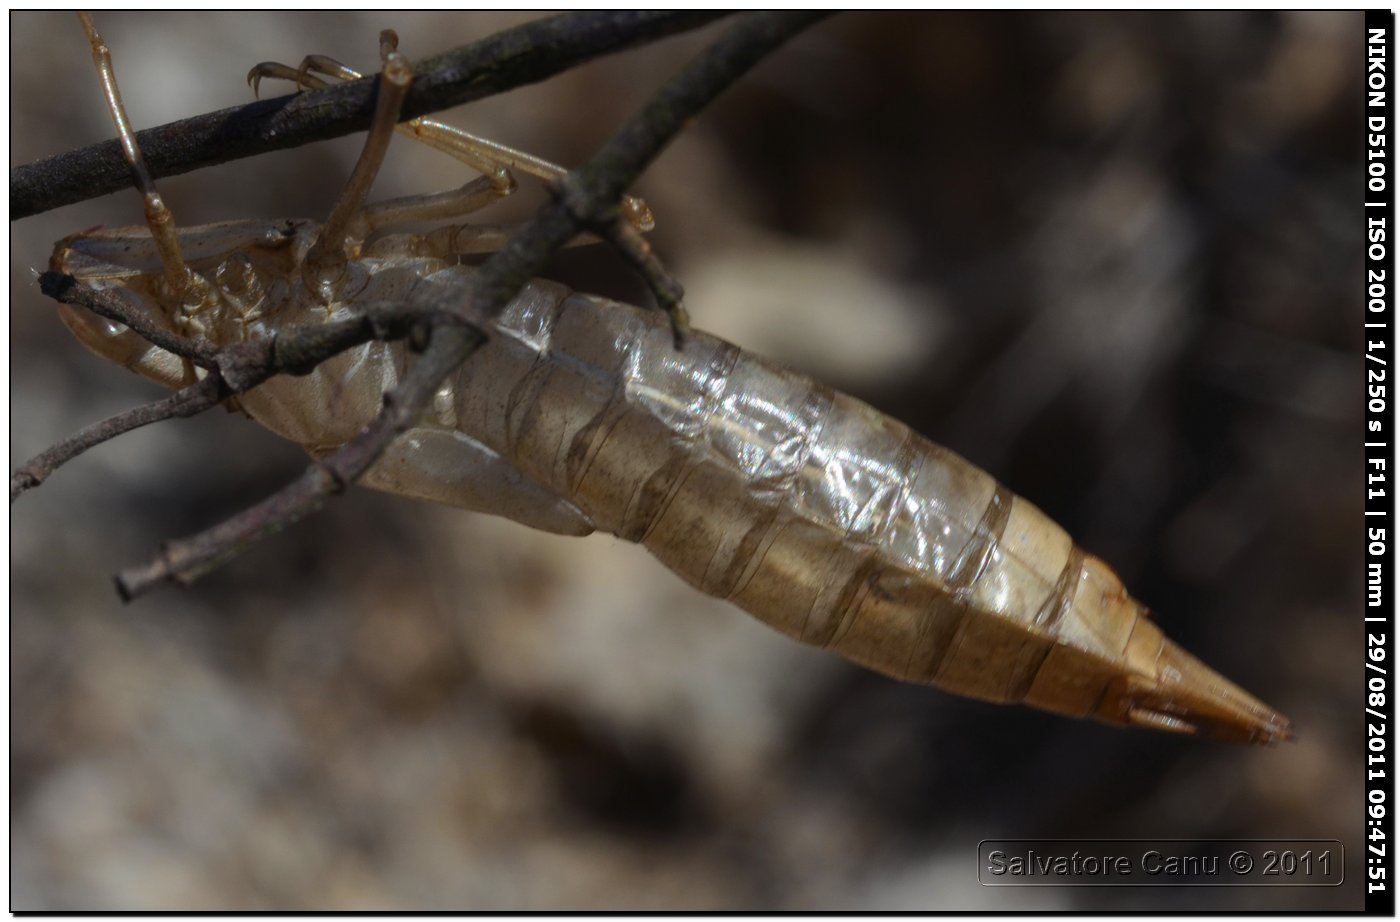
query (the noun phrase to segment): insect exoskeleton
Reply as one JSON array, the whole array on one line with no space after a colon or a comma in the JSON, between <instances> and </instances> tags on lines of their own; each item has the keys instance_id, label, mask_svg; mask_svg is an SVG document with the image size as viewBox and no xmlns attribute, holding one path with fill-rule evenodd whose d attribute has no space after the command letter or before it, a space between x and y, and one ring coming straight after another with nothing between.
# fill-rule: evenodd
<instances>
[{"instance_id":1,"label":"insect exoskeleton","mask_svg":"<svg viewBox=\"0 0 1400 922\"><path fill-rule=\"evenodd\" d=\"M1289 721L1168 641L1107 565L1081 550L1039 510L963 459L857 400L711 336L694 332L678 349L665 316L537 280L527 284L489 329L486 345L441 384L431 410L393 444L363 478L372 487L505 516L537 528L578 536L598 529L638 542L699 590L731 601L777 629L888 675L991 701L1025 704L1077 717L1265 744L1290 737ZM456 257L501 245L503 233L453 224L423 236L385 234L412 220L459 218L510 192L510 169L556 175L563 169L422 120L408 123L408 133L482 171L483 177L446 193L364 204L411 75L391 39L384 39L379 110L355 173L327 221L240 222L172 231L113 92L107 96L150 215L149 226L78 234L58 243L51 266L83 285L111 289L157 326L217 347L355 314L370 303L444 303L468 287L474 270ZM370 341L301 376L273 379L236 399L250 417L315 454L333 451L367 424L416 359L402 341ZM125 329L65 307L65 322L96 353L171 388L187 385L204 372ZM259 64L253 75L291 77L308 86L357 74L334 61L310 57L301 69ZM643 204L628 208L638 224L650 223ZM87 22L94 49L105 47Z\"/></svg>"}]
</instances>

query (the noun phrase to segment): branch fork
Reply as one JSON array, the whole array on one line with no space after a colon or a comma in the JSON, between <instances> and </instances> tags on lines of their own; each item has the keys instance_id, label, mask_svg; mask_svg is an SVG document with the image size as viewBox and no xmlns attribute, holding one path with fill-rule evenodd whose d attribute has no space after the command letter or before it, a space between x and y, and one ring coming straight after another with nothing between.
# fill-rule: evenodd
<instances>
[{"instance_id":1,"label":"branch fork","mask_svg":"<svg viewBox=\"0 0 1400 922\"><path fill-rule=\"evenodd\" d=\"M553 253L579 234L591 230L618 250L645 278L660 306L670 316L678 349L682 347L688 326L679 283L665 270L642 235L621 216L620 203L626 189L688 121L759 60L824 13L746 13L719 40L682 70L583 167L557 183L554 198L478 269L464 304L371 304L359 318L282 331L272 339L215 349L150 326L123 309L120 300L80 286L70 277L50 272L40 277L41 290L63 303L78 304L132 328L156 345L184 357L209 372L202 380L167 398L92 426L42 454L11 475L11 500L40 483L61 464L93 446L149 422L197 413L262 383L274 374L305 374L330 357L367 340L409 338L423 353L397 387L385 395L380 415L345 445L311 463L296 481L231 518L194 536L166 543L153 559L116 575L117 590L125 601L168 583L187 584L237 555L242 549L318 510L327 497L341 493L373 464L389 444L424 413L440 383L484 342L483 327L498 317L522 286L543 268ZM612 36L602 43L612 50L704 21L674 15L640 19L635 35ZM576 64L577 47L539 60L524 53L545 74ZM470 48L499 49L508 45L499 35ZM545 21L557 40L567 16ZM327 94L359 92L358 83L317 92ZM403 117L410 118L427 112L410 99ZM365 127L347 115L347 131ZM12 171L12 212L18 182ZM514 61L523 58L518 46L511 46ZM147 154L155 170L160 158Z\"/></svg>"}]
</instances>

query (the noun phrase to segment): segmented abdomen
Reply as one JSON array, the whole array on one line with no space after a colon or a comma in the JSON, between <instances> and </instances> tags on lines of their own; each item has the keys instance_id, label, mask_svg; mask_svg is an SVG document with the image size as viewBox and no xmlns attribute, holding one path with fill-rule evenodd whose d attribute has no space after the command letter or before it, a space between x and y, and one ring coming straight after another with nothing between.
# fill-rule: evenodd
<instances>
[{"instance_id":1,"label":"segmented abdomen","mask_svg":"<svg viewBox=\"0 0 1400 922\"><path fill-rule=\"evenodd\" d=\"M458 427L494 447L532 478L575 503L599 528L640 543L699 590L731 601L794 638L825 647L888 675L994 701L1020 701L1080 716L1096 711L1117 676L1141 612L1109 569L1082 552L1037 509L967 462L854 399L703 333L693 334L678 353L664 316L536 282L501 321L494 342L464 367L457 382Z\"/></svg>"},{"instance_id":2,"label":"segmented abdomen","mask_svg":"<svg viewBox=\"0 0 1400 922\"><path fill-rule=\"evenodd\" d=\"M1290 737L1289 721L1169 642L1103 563L1079 550L1047 517L970 464L856 400L705 334L693 333L679 352L662 314L571 292L553 282L533 281L510 304L485 346L441 386L430 413L394 442L362 479L376 488L503 515L545 530L580 535L597 528L643 544L666 565L705 593L730 600L777 629L889 675L992 701L1025 703L1066 714L1261 743ZM316 453L333 449L374 418L383 397L414 361L402 343L369 342L301 378L275 378L236 399L258 421ZM472 269L428 259L381 266L367 259L365 301L444 303L469 295ZM123 329L70 317L69 322L88 345L169 386L184 384L193 371ZM281 324L324 321L355 313L351 302L324 307L292 297L275 316L226 320L207 329L213 338L269 336Z\"/></svg>"}]
</instances>

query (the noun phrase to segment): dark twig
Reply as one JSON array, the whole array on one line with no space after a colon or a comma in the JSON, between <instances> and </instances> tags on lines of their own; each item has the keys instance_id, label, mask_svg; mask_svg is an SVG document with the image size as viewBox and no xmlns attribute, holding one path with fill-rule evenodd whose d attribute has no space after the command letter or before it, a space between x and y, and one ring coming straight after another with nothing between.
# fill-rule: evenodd
<instances>
[{"instance_id":1,"label":"dark twig","mask_svg":"<svg viewBox=\"0 0 1400 922\"><path fill-rule=\"evenodd\" d=\"M277 374L305 375L329 358L372 339L389 340L412 337L435 324L462 323L460 319L440 317L427 310L394 302L373 302L363 306L361 315L344 320L284 330L269 338L217 348L207 347L148 324L144 316L129 310L126 303L110 290L94 290L79 286L71 276L49 271L40 277L41 289L60 302L85 307L104 317L127 325L157 346L188 359L212 373L165 399L122 413L87 427L41 453L13 472L10 483L11 504L26 491L42 484L55 470L99 444L153 422L196 415L226 399L249 390Z\"/></svg>"},{"instance_id":2,"label":"dark twig","mask_svg":"<svg viewBox=\"0 0 1400 922\"><path fill-rule=\"evenodd\" d=\"M402 121L460 105L552 77L585 61L695 28L723 15L714 13L609 11L560 15L508 29L473 44L415 63L415 80L401 113ZM157 179L266 152L290 148L366 130L373 114L377 83L375 76L327 89L256 102L138 132L137 141L153 177ZM22 166L11 170L11 221L127 188L131 183L130 173L115 139Z\"/></svg>"},{"instance_id":3,"label":"dark twig","mask_svg":"<svg viewBox=\"0 0 1400 922\"><path fill-rule=\"evenodd\" d=\"M341 492L372 465L391 441L416 421L442 379L455 365L443 369L444 358L459 352L465 357L481 342L480 335L468 327L456 323L436 328L428 351L395 390L386 395L381 415L359 435L327 457L309 466L296 481L274 494L208 530L186 539L167 543L151 562L121 571L114 580L124 602L170 581L186 586L231 559L252 544L283 529L319 510L327 498Z\"/></svg>"},{"instance_id":4,"label":"dark twig","mask_svg":"<svg viewBox=\"0 0 1400 922\"><path fill-rule=\"evenodd\" d=\"M485 264L479 278L473 319L482 324L493 319L530 277L541 269L550 255L584 228L607 225L618 218L618 200L628 186L689 120L753 65L794 34L827 14L817 12L749 13L725 33L723 37L666 84L639 114L627 122L586 165L562 181L557 199L543 207L508 244Z\"/></svg>"},{"instance_id":5,"label":"dark twig","mask_svg":"<svg viewBox=\"0 0 1400 922\"><path fill-rule=\"evenodd\" d=\"M666 269L642 234L624 220L617 219L594 227L595 232L618 251L643 278L657 301L657 306L669 316L675 348L682 349L690 329L689 315L683 304L684 290L678 280Z\"/></svg>"},{"instance_id":6,"label":"dark twig","mask_svg":"<svg viewBox=\"0 0 1400 922\"><path fill-rule=\"evenodd\" d=\"M187 539L169 542L154 560L120 572L115 579L119 594L127 601L169 581L187 585L223 564L252 544L319 510L326 499L360 478L395 438L417 420L443 378L481 343L480 334L462 323L435 326L426 352L395 389L386 395L380 416L344 446L313 464L292 484L216 526Z\"/></svg>"},{"instance_id":7,"label":"dark twig","mask_svg":"<svg viewBox=\"0 0 1400 922\"><path fill-rule=\"evenodd\" d=\"M216 366L216 349L206 346L151 323L148 315L130 309L130 305L113 289L96 289L80 286L73 277L60 272L46 271L39 276L39 286L42 293L58 302L82 307L104 318L127 326L149 342L162 349L188 359L199 367L212 371Z\"/></svg>"},{"instance_id":8,"label":"dark twig","mask_svg":"<svg viewBox=\"0 0 1400 922\"><path fill-rule=\"evenodd\" d=\"M229 395L221 379L216 376L210 376L163 399L116 415L87 427L49 448L13 472L10 481L10 500L12 505L22 493L40 485L60 467L95 446L151 423L196 415L216 405Z\"/></svg>"},{"instance_id":9,"label":"dark twig","mask_svg":"<svg viewBox=\"0 0 1400 922\"><path fill-rule=\"evenodd\" d=\"M464 298L466 320L483 326L495 318L533 274L538 273L552 254L587 227L607 226L616 219L619 197L684 124L755 63L795 33L819 18L820 14L783 12L748 14L664 87L647 107L624 126L587 165L561 185L560 194L482 265ZM393 439L419 419L441 381L479 346L482 337L447 305L435 305L427 349L397 388L386 394L380 416L347 444L314 464L293 484L219 525L187 539L169 543L155 560L119 574L116 584L127 600L166 582L188 583L226 561L255 541L310 514L368 469Z\"/></svg>"}]
</instances>

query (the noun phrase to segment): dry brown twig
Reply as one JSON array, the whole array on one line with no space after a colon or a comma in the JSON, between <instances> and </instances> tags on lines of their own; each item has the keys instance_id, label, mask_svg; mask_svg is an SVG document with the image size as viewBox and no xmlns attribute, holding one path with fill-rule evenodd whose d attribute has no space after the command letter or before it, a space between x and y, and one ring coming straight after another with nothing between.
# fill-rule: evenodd
<instances>
[{"instance_id":1,"label":"dry brown twig","mask_svg":"<svg viewBox=\"0 0 1400 922\"><path fill-rule=\"evenodd\" d=\"M638 235L619 220L618 204L627 187L690 119L758 61L822 14L784 12L747 14L670 81L582 167L556 186L554 198L482 265L464 305L373 305L361 320L281 332L271 340L212 350L145 327L116 301L76 285L69 276L47 272L40 282L46 293L65 303L80 305L139 331L153 342L211 372L203 381L156 403L120 414L64 440L16 471L11 480L11 498L43 481L56 467L94 445L151 422L198 413L277 374L305 373L330 357L368 339L413 337L423 354L399 386L385 395L381 414L354 439L310 465L294 483L223 522L194 536L167 543L152 560L117 574L118 592L127 600L169 582L189 584L259 540L309 515L365 472L391 442L420 416L440 382L482 342L481 326L494 319L555 251L586 229L594 231L618 249L641 273L672 318L679 344L686 328L679 288ZM65 173L82 172L85 157L112 160L116 142L11 171L11 209L15 217L79 199L62 180ZM600 43L598 30L583 30L593 43L609 51L698 24L703 18L640 19L633 32ZM525 82L571 67L582 55L576 44L561 52L554 44L556 57L533 58L510 78ZM371 105L370 95L360 81L307 96L362 94L360 109ZM352 102L334 130L344 133L363 127L360 110ZM139 134L141 146L181 135L168 126ZM520 54L501 34L462 51L486 48ZM152 159L157 176L181 171L179 162ZM431 112L410 98L404 118ZM551 36L574 34L560 28L557 16ZM184 169L206 164L193 154ZM100 194L101 188L90 187L80 197ZM49 190L34 198L34 184Z\"/></svg>"},{"instance_id":2,"label":"dry brown twig","mask_svg":"<svg viewBox=\"0 0 1400 922\"><path fill-rule=\"evenodd\" d=\"M471 44L414 63L414 79L401 113L401 121L458 106L545 79L598 57L634 47L704 25L721 14L689 12L621 12L569 13L510 28ZM247 157L367 130L374 108L375 80L373 76L325 89L257 101L137 132L137 140L152 176L158 179ZM10 181L11 221L128 188L132 181L117 140L110 140L13 168Z\"/></svg>"}]
</instances>

